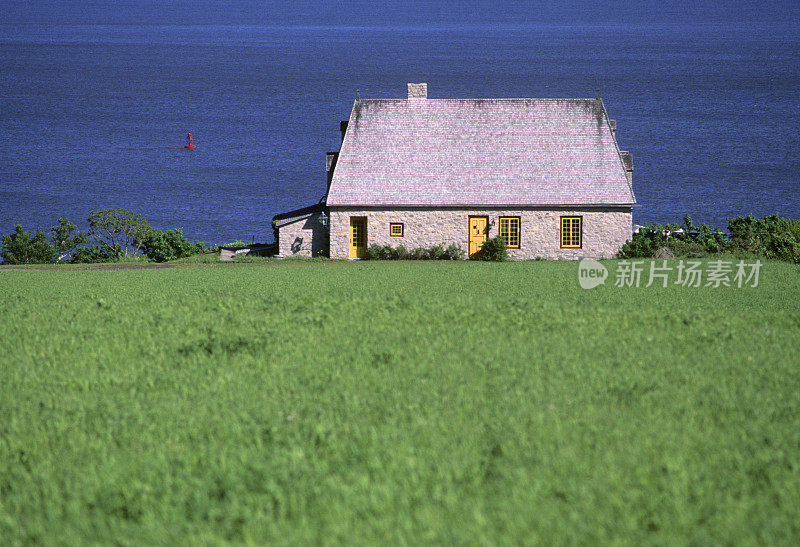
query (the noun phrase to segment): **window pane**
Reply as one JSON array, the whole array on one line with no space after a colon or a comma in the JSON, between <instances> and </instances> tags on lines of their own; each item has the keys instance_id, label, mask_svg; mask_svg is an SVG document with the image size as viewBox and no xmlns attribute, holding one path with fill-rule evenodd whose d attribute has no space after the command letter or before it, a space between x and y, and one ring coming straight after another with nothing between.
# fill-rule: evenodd
<instances>
[{"instance_id":1,"label":"window pane","mask_svg":"<svg viewBox=\"0 0 800 547\"><path fill-rule=\"evenodd\" d=\"M561 228L562 228L561 235L562 247L580 248L582 245L581 236L582 238L582 232L581 225L582 221L581 217L562 217Z\"/></svg>"},{"instance_id":2,"label":"window pane","mask_svg":"<svg viewBox=\"0 0 800 547\"><path fill-rule=\"evenodd\" d=\"M520 221L518 217L509 219L510 231L510 237L509 235L510 242L510 246L519 247L519 225Z\"/></svg>"},{"instance_id":3,"label":"window pane","mask_svg":"<svg viewBox=\"0 0 800 547\"><path fill-rule=\"evenodd\" d=\"M520 240L519 230L520 222L519 218L515 217L500 217L499 235L503 238L506 243L507 247L519 248Z\"/></svg>"}]
</instances>

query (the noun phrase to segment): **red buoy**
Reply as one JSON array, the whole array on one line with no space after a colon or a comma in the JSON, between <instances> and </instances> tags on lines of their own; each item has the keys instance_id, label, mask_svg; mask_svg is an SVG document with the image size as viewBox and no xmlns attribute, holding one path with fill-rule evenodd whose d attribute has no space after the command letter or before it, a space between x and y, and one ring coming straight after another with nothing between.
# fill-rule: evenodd
<instances>
[{"instance_id":1,"label":"red buoy","mask_svg":"<svg viewBox=\"0 0 800 547\"><path fill-rule=\"evenodd\" d=\"M193 134L189 133L186 138L186 142L185 147L187 149L195 149L196 147L194 143L193 145L193 140L192 135Z\"/></svg>"}]
</instances>

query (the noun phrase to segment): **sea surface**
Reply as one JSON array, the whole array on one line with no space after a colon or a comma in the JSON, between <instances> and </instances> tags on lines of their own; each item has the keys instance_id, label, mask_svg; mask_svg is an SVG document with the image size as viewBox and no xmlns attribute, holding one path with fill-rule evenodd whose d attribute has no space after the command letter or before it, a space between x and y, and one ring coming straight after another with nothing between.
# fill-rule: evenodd
<instances>
[{"instance_id":1,"label":"sea surface","mask_svg":"<svg viewBox=\"0 0 800 547\"><path fill-rule=\"evenodd\" d=\"M599 90L610 116L618 121L618 144L634 158L635 223L679 221L686 214L724 228L728 216L775 213L800 219L800 25L791 16L784 21L711 20L704 25L691 18L661 15L653 22L645 14L623 24L611 18L526 17L455 17L374 13L348 19L298 13L252 16L254 4L234 1L221 8L164 14L157 2L126 2L121 13L91 2L82 10L53 7L30 11L16 2L0 26L0 233L10 233L14 224L47 229L62 215L84 227L90 210L118 206L143 214L155 228L182 228L188 237L211 243L272 240L271 218L278 213L317 202L325 192L325 152L339 148L339 121L347 119L358 89L362 98L403 98L406 82L427 82L431 98L518 97L594 97ZM182 147L190 131L198 148L189 152Z\"/></svg>"}]
</instances>

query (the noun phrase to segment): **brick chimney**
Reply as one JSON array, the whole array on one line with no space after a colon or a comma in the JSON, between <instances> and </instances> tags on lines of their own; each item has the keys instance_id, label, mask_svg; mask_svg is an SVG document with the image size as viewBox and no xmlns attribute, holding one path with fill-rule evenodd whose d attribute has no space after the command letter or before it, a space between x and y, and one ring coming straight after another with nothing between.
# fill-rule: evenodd
<instances>
[{"instance_id":1,"label":"brick chimney","mask_svg":"<svg viewBox=\"0 0 800 547\"><path fill-rule=\"evenodd\" d=\"M427 99L427 83L407 83L408 99Z\"/></svg>"}]
</instances>

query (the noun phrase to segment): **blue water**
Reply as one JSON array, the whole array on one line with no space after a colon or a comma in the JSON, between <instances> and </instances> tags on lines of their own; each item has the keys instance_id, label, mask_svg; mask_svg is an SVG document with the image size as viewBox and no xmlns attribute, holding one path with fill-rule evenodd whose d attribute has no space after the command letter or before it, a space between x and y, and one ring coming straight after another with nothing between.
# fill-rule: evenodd
<instances>
[{"instance_id":1,"label":"blue water","mask_svg":"<svg viewBox=\"0 0 800 547\"><path fill-rule=\"evenodd\" d=\"M634 154L635 223L678 220L688 211L696 219L724 227L726 217L754 213L800 217L800 25L792 15L748 22L759 10L706 13L703 25L679 9L650 18L644 12L623 22L602 10L572 18L565 11L537 18L518 5L515 12L497 10L480 19L476 14L454 14L431 2L414 11L393 3L392 10L337 12L327 4L308 4L278 13L237 0L213 9L206 2L188 12L145 0L129 0L124 10L90 2L68 9L55 2L28 9L26 3L8 3L0 29L0 233L10 232L15 223L49 229L62 214L82 225L92 209L119 206L141 213L157 228L183 227L187 236L209 242L272 240L271 219L274 214L316 202L325 192L325 151L339 149L339 121L347 118L358 88L363 98L404 97L406 81L427 81L430 97L593 97L598 87L611 117L617 119L619 145ZM198 149L183 150L183 138L192 131Z\"/></svg>"}]
</instances>

